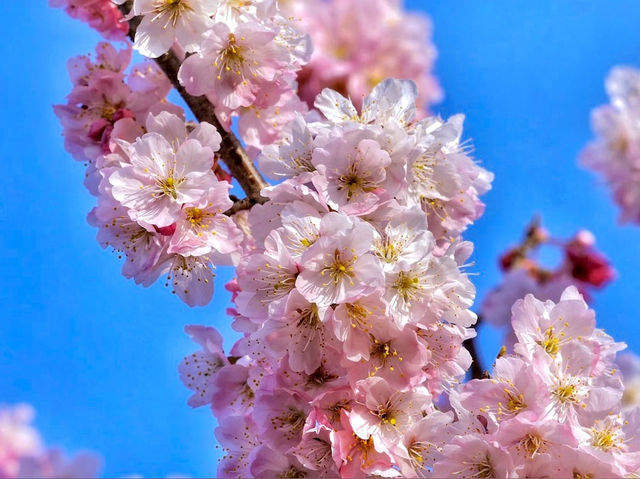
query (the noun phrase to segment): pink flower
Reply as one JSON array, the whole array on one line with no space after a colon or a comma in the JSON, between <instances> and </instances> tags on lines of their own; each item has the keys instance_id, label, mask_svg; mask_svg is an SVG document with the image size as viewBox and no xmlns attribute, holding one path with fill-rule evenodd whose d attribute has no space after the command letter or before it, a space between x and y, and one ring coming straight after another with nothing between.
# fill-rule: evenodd
<instances>
[{"instance_id":1,"label":"pink flower","mask_svg":"<svg viewBox=\"0 0 640 479\"><path fill-rule=\"evenodd\" d=\"M302 261L304 268L296 280L296 287L307 300L323 306L350 301L361 295L371 293L382 285L382 271L378 260L370 253L373 236L373 230L369 225L336 213L329 213L321 221L320 229L322 236L303 254Z\"/></svg>"},{"instance_id":2,"label":"pink flower","mask_svg":"<svg viewBox=\"0 0 640 479\"><path fill-rule=\"evenodd\" d=\"M542 416L546 405L549 399L545 392L544 384L528 363L519 357L504 357L496 360L493 373L491 379L472 380L463 386L460 396L460 404L472 414L484 416L487 420L489 432L493 432L502 421L515 417L522 413L527 412L535 416Z\"/></svg>"},{"instance_id":3,"label":"pink flower","mask_svg":"<svg viewBox=\"0 0 640 479\"><path fill-rule=\"evenodd\" d=\"M382 378L378 377L371 377L356 383L356 392L359 400L348 415L350 424L355 434L362 439L374 438L374 444L378 450L391 450L396 442L417 422L428 412L431 406L431 396L425 388L414 388L408 391L399 391Z\"/></svg>"},{"instance_id":4,"label":"pink flower","mask_svg":"<svg viewBox=\"0 0 640 479\"><path fill-rule=\"evenodd\" d=\"M331 434L333 458L339 468L340 476L344 478L358 478L370 475L378 475L384 477L398 477L400 472L393 468L393 462L391 457L388 453L379 450L375 447L373 437L362 439L350 427L347 413L341 412L341 419L342 429Z\"/></svg>"},{"instance_id":5,"label":"pink flower","mask_svg":"<svg viewBox=\"0 0 640 479\"><path fill-rule=\"evenodd\" d=\"M485 441L482 436L468 434L457 436L443 448L443 458L434 464L433 471L434 477L444 477L475 478L481 477L492 478L501 478L514 477L513 460L505 450L493 442Z\"/></svg>"},{"instance_id":6,"label":"pink flower","mask_svg":"<svg viewBox=\"0 0 640 479\"><path fill-rule=\"evenodd\" d=\"M514 471L519 476L529 477L533 475L540 477L561 477L566 475L564 460L565 451L569 448L577 446L577 442L569 425L550 420L541 420L527 413L523 413L501 424L493 439L509 452L515 466Z\"/></svg>"},{"instance_id":7,"label":"pink flower","mask_svg":"<svg viewBox=\"0 0 640 479\"><path fill-rule=\"evenodd\" d=\"M329 206L346 214L359 216L371 213L381 204L390 200L394 192L400 185L387 180L386 169L391 162L389 154L381 148L379 144L365 131L355 131L347 133L340 139L314 151L312 162L320 175L314 177L314 184Z\"/></svg>"},{"instance_id":8,"label":"pink flower","mask_svg":"<svg viewBox=\"0 0 640 479\"><path fill-rule=\"evenodd\" d=\"M289 366L295 371L304 371L309 375L319 368L332 336L326 327L328 308L309 303L298 291L294 290L288 297L286 302L280 310L274 313L274 319L265 332L265 339L269 347L281 356L288 351Z\"/></svg>"},{"instance_id":9,"label":"pink flower","mask_svg":"<svg viewBox=\"0 0 640 479\"><path fill-rule=\"evenodd\" d=\"M331 434L332 430L322 425L319 425L304 432L302 440L299 445L294 448L293 453L303 466L313 471L315 477L338 477L338 470L332 456L332 447Z\"/></svg>"},{"instance_id":10,"label":"pink flower","mask_svg":"<svg viewBox=\"0 0 640 479\"><path fill-rule=\"evenodd\" d=\"M350 382L353 386L359 380L374 376L380 376L394 387L402 389L422 383L425 377L422 369L429 361L430 354L422 343L418 341L416 332L407 326L400 332L393 326L384 323L374 328L369 332L369 346L360 352L361 360L354 362L343 360L343 364L348 370Z\"/></svg>"},{"instance_id":11,"label":"pink flower","mask_svg":"<svg viewBox=\"0 0 640 479\"><path fill-rule=\"evenodd\" d=\"M252 463L250 471L253 477L260 478L285 477L305 477L307 472L294 455L284 455L265 444L263 444L255 450L252 456Z\"/></svg>"},{"instance_id":12,"label":"pink flower","mask_svg":"<svg viewBox=\"0 0 640 479\"><path fill-rule=\"evenodd\" d=\"M197 256L208 255L216 258L216 264L224 263L230 254L239 251L243 235L241 231L235 224L224 212L233 205L228 193L231 186L225 182L217 182L210 187L203 198L198 201L185 205L182 210L173 235L169 244L168 252Z\"/></svg>"},{"instance_id":13,"label":"pink flower","mask_svg":"<svg viewBox=\"0 0 640 479\"><path fill-rule=\"evenodd\" d=\"M528 358L532 358L534 353L541 350L554 358L567 343L574 341L582 341L593 334L595 323L595 313L589 309L575 287L571 286L564 291L558 304L548 301L544 303L536 299L531 295L527 295L524 300L520 300L514 303L512 324L519 343L515 351Z\"/></svg>"},{"instance_id":14,"label":"pink flower","mask_svg":"<svg viewBox=\"0 0 640 479\"><path fill-rule=\"evenodd\" d=\"M288 251L280 240L277 231L273 231L265 241L266 250L262 253L256 253L245 257L238 267L238 282L241 289L236 301L239 311L245 316L263 319L266 312L277 307L279 303L285 301L290 292L294 289L299 270Z\"/></svg>"},{"instance_id":15,"label":"pink flower","mask_svg":"<svg viewBox=\"0 0 640 479\"><path fill-rule=\"evenodd\" d=\"M192 95L211 94L215 104L219 104L231 110L252 105L258 97L258 92L273 91L272 97L274 102L278 99L280 87L277 82L279 77L286 68L290 59L290 51L287 46L274 41L278 32L256 22L244 22L232 30L225 23L218 23L214 25L201 45L201 50L184 61L178 75L181 82Z\"/></svg>"},{"instance_id":16,"label":"pink flower","mask_svg":"<svg viewBox=\"0 0 640 479\"><path fill-rule=\"evenodd\" d=\"M338 340L342 342L342 351L346 358L355 362L367 357L370 345L370 335L375 326L381 327L387 320L385 304L377 294L368 295L349 303L342 303L335 308L332 320L334 333Z\"/></svg>"},{"instance_id":17,"label":"pink flower","mask_svg":"<svg viewBox=\"0 0 640 479\"><path fill-rule=\"evenodd\" d=\"M148 57L155 58L167 52L176 40L187 51L194 51L198 49L204 33L212 24L210 17L215 11L218 0L134 0L131 16L144 16L136 31L134 46L141 54ZM120 0L116 3L123 3L124 0Z\"/></svg>"},{"instance_id":18,"label":"pink flower","mask_svg":"<svg viewBox=\"0 0 640 479\"><path fill-rule=\"evenodd\" d=\"M185 326L185 332L203 348L201 350L184 358L179 367L180 378L187 387L195 392L189 399L188 404L192 407L198 407L210 403L213 397L213 379L220 369L227 365L228 361L222 346L222 338L215 328L200 326Z\"/></svg>"},{"instance_id":19,"label":"pink flower","mask_svg":"<svg viewBox=\"0 0 640 479\"><path fill-rule=\"evenodd\" d=\"M153 132L144 135L127 148L130 165L114 172L109 178L114 198L130 209L131 218L162 227L170 225L179 219L182 206L187 203L196 203L202 199L210 188L215 187L218 181L211 170L213 163L213 152L211 148L203 146L196 139L188 139L175 149L163 135Z\"/></svg>"},{"instance_id":20,"label":"pink flower","mask_svg":"<svg viewBox=\"0 0 640 479\"><path fill-rule=\"evenodd\" d=\"M220 421L219 425L215 430L215 437L226 453L218 465L218 477L248 477L250 474L250 456L257 447L261 444L257 434L257 427L250 416L226 416L224 421Z\"/></svg>"},{"instance_id":21,"label":"pink flower","mask_svg":"<svg viewBox=\"0 0 640 479\"><path fill-rule=\"evenodd\" d=\"M404 477L416 477L421 478L430 477L429 473L435 463L442 455L442 448L453 438L449 426L453 422L453 416L449 413L443 413L439 411L431 411L429 414L415 422L409 431L404 434L402 443L395 446L396 455L403 458L403 464L400 466Z\"/></svg>"},{"instance_id":22,"label":"pink flower","mask_svg":"<svg viewBox=\"0 0 640 479\"><path fill-rule=\"evenodd\" d=\"M263 442L277 451L284 452L301 441L306 420L311 408L307 400L300 395L283 390L277 390L272 392L260 391L257 396L253 414L262 434Z\"/></svg>"},{"instance_id":23,"label":"pink flower","mask_svg":"<svg viewBox=\"0 0 640 479\"><path fill-rule=\"evenodd\" d=\"M265 147L258 159L260 167L270 177L274 179L290 178L315 171L315 167L312 161L314 147L312 134L302 116L298 115L281 131L281 138L279 143Z\"/></svg>"},{"instance_id":24,"label":"pink flower","mask_svg":"<svg viewBox=\"0 0 640 479\"><path fill-rule=\"evenodd\" d=\"M427 386L432 395L438 396L452 384L457 384L464 377L472 362L472 357L463 345L465 340L474 336L476 330L464 328L441 321L416 330L418 339L430 353L429 362L422 368L426 375Z\"/></svg>"}]
</instances>

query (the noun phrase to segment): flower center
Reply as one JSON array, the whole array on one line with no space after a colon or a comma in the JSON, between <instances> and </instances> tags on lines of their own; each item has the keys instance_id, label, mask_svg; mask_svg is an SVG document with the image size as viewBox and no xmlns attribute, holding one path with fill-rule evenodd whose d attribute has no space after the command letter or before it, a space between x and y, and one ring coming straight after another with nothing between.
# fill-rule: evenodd
<instances>
[{"instance_id":1,"label":"flower center","mask_svg":"<svg viewBox=\"0 0 640 479\"><path fill-rule=\"evenodd\" d=\"M526 403L524 401L524 395L522 394L515 395L511 390L505 389L508 399L507 405L507 409L512 412L517 412L527 407Z\"/></svg>"},{"instance_id":2,"label":"flower center","mask_svg":"<svg viewBox=\"0 0 640 479\"><path fill-rule=\"evenodd\" d=\"M557 397L560 402L565 403L573 403L578 401L576 395L577 393L575 385L570 384L568 385L560 385L553 391L553 395Z\"/></svg>"},{"instance_id":3,"label":"flower center","mask_svg":"<svg viewBox=\"0 0 640 479\"><path fill-rule=\"evenodd\" d=\"M400 270L392 287L398 291L398 293L406 303L414 299L417 295L417 293L423 289L418 277L407 272L401 271Z\"/></svg>"},{"instance_id":4,"label":"flower center","mask_svg":"<svg viewBox=\"0 0 640 479\"><path fill-rule=\"evenodd\" d=\"M539 345L551 356L555 357L559 351L560 342L558 336L555 335L553 326L549 326L545 332L544 336L544 340L538 342Z\"/></svg>"},{"instance_id":5,"label":"flower center","mask_svg":"<svg viewBox=\"0 0 640 479\"><path fill-rule=\"evenodd\" d=\"M395 416L396 412L388 400L384 405L380 405L377 410L372 413L377 416L380 420L382 424L389 424L395 426L397 422Z\"/></svg>"},{"instance_id":6,"label":"flower center","mask_svg":"<svg viewBox=\"0 0 640 479\"><path fill-rule=\"evenodd\" d=\"M488 454L478 462L473 464L473 469L475 469L475 473L470 477L481 478L492 478L496 477L493 467L492 463Z\"/></svg>"},{"instance_id":7,"label":"flower center","mask_svg":"<svg viewBox=\"0 0 640 479\"><path fill-rule=\"evenodd\" d=\"M356 259L355 255L349 259L343 259L341 251L336 248L332 256L332 262L326 265L324 269L319 273L322 275L328 273L332 282L336 285L338 284L346 278L352 279L355 276L354 271L352 266ZM327 286L328 284L323 284L323 286Z\"/></svg>"},{"instance_id":8,"label":"flower center","mask_svg":"<svg viewBox=\"0 0 640 479\"><path fill-rule=\"evenodd\" d=\"M157 186L160 188L162 195L172 197L174 200L177 199L177 194L176 187L184 181L181 179L176 180L172 175L166 178L160 178L156 180Z\"/></svg>"},{"instance_id":9,"label":"flower center","mask_svg":"<svg viewBox=\"0 0 640 479\"><path fill-rule=\"evenodd\" d=\"M282 430L283 434L286 439L295 439L303 429L306 418L306 414L299 410L290 408L280 416L274 417L271 421L273 428Z\"/></svg>"},{"instance_id":10,"label":"flower center","mask_svg":"<svg viewBox=\"0 0 640 479\"><path fill-rule=\"evenodd\" d=\"M297 327L301 328L303 327L307 328L316 329L320 327L321 323L318 312L317 304L311 304L308 309L297 309L296 312L300 315L298 320Z\"/></svg>"},{"instance_id":11,"label":"flower center","mask_svg":"<svg viewBox=\"0 0 640 479\"><path fill-rule=\"evenodd\" d=\"M153 5L154 7L153 12L155 15L152 19L152 21L166 16L166 21L164 27L165 29L169 25L175 27L180 17L187 11L193 11L193 8L189 4L187 0L156 0Z\"/></svg>"},{"instance_id":12,"label":"flower center","mask_svg":"<svg viewBox=\"0 0 640 479\"><path fill-rule=\"evenodd\" d=\"M546 442L541 438L537 435L533 434L527 434L520 442L520 447L532 458L545 446Z\"/></svg>"},{"instance_id":13,"label":"flower center","mask_svg":"<svg viewBox=\"0 0 640 479\"><path fill-rule=\"evenodd\" d=\"M604 451L609 451L613 449L621 449L622 440L621 440L619 428L612 426L606 426L605 428L600 430L592 428L592 445Z\"/></svg>"},{"instance_id":14,"label":"flower center","mask_svg":"<svg viewBox=\"0 0 640 479\"><path fill-rule=\"evenodd\" d=\"M282 472L278 477L284 479L305 478L307 474L303 471L298 470L298 469L293 466L290 466L286 471Z\"/></svg>"},{"instance_id":15,"label":"flower center","mask_svg":"<svg viewBox=\"0 0 640 479\"><path fill-rule=\"evenodd\" d=\"M347 172L339 177L340 185L338 186L338 190L346 189L347 199L349 202L358 192L370 192L376 189L377 185L361 175L358 169L357 163L351 163L348 168Z\"/></svg>"},{"instance_id":16,"label":"flower center","mask_svg":"<svg viewBox=\"0 0 640 479\"><path fill-rule=\"evenodd\" d=\"M231 32L228 37L228 42L226 47L222 50L220 52L213 65L220 70L217 76L218 81L222 79L222 74L228 72L233 72L241 76L243 75L242 66L244 64L245 60L241 47L237 45L236 36Z\"/></svg>"}]
</instances>

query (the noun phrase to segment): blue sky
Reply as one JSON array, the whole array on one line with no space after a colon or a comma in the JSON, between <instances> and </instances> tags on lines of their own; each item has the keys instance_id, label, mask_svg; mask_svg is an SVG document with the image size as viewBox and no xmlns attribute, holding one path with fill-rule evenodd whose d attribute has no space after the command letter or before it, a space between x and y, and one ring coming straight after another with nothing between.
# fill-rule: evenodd
<instances>
[{"instance_id":1,"label":"blue sky","mask_svg":"<svg viewBox=\"0 0 640 479\"><path fill-rule=\"evenodd\" d=\"M0 277L0 403L31 402L38 411L37 423L47 442L63 445L69 450L90 449L102 452L109 477L138 472L151 477L179 472L201 477L214 474L218 456L212 432L214 423L208 410L187 408L188 391L181 385L176 370L178 362L194 348L182 331L185 324L214 324L229 336L225 312L229 297L222 287L232 272L218 269L216 300L206 308L188 309L159 284L145 291L122 277L116 256L100 248L85 218L94 201L82 186L83 168L66 154L51 104L62 102L70 87L65 68L67 58L92 51L99 37L86 26L67 18L62 12L46 8L44 1L6 2L0 22L7 41L0 45L0 144L6 166L0 203L0 261L4 272ZM640 325L636 318L637 283L640 276L640 226L618 227L617 212L606 191L591 174L576 166L577 153L590 137L589 109L606 101L602 79L615 64L640 65L640 10L634 0L575 2L509 0L425 2L407 0L408 8L427 10L433 18L439 57L436 68L447 98L433 109L444 116L460 112L467 114L466 137L474 139L476 157L497 176L492 191L486 196L487 212L466 236L476 244L475 280L480 298L499 278L495 257L519 238L523 227L535 212L542 214L546 226L557 235L568 236L581 227L591 229L618 271L618 279L595 299L599 325L640 353ZM499 346L499 334L486 334L481 349L490 358Z\"/></svg>"}]
</instances>

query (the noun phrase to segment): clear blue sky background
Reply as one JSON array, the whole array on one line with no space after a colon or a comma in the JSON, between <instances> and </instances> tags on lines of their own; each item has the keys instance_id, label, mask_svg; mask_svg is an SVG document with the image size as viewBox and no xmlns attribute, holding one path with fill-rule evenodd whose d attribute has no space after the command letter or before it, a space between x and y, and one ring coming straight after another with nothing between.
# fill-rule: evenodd
<instances>
[{"instance_id":1,"label":"clear blue sky background","mask_svg":"<svg viewBox=\"0 0 640 479\"><path fill-rule=\"evenodd\" d=\"M0 199L0 402L30 401L38 410L37 424L47 441L74 450L88 447L104 454L107 475L116 476L136 472L157 477L177 472L198 476L214 475L217 460L211 415L206 409L192 410L185 405L188 395L175 371L180 359L194 348L181 330L189 323L210 323L228 333L225 309L229 298L222 287L232 272L218 270L216 301L206 308L189 310L160 285L145 290L122 278L116 257L97 246L94 230L85 223L85 216L95 202L82 188L83 168L64 153L59 126L50 104L62 102L70 87L65 68L67 57L92 51L99 36L59 11L46 8L44 0L30 0L22 2L3 2L0 25L6 39L0 46L0 149L5 164ZM473 138L477 158L496 174L493 192L487 195L487 213L468 235L474 243L479 298L499 279L495 257L520 236L524 224L538 211L551 231L566 237L582 226L595 231L600 248L611 258L619 274L617 281L595 299L599 325L640 352L637 292L640 276L640 227L618 227L617 212L603 186L576 165L576 154L590 137L589 109L606 101L602 81L613 64L640 65L640 11L636 0L601 1L514 0L425 2L408 0L409 8L428 10L434 21L436 43L440 53L436 71L446 93L446 100L434 109L445 116L461 111L467 115L466 136ZM483 352L491 358L499 346L499 335L489 333L482 342Z\"/></svg>"}]
</instances>

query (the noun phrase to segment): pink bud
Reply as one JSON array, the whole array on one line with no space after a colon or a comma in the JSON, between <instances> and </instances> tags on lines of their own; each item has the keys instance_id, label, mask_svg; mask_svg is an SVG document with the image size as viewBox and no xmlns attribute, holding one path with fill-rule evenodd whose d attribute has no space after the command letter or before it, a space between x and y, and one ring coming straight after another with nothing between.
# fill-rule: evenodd
<instances>
[{"instance_id":1,"label":"pink bud","mask_svg":"<svg viewBox=\"0 0 640 479\"><path fill-rule=\"evenodd\" d=\"M158 233L164 236L172 236L176 230L176 223L172 224L168 226L160 227L154 225L155 228Z\"/></svg>"},{"instance_id":2,"label":"pink bud","mask_svg":"<svg viewBox=\"0 0 640 479\"><path fill-rule=\"evenodd\" d=\"M125 108L121 108L114 113L113 117L113 121L114 123L121 119L126 118L131 118L135 119L135 114L130 110Z\"/></svg>"},{"instance_id":3,"label":"pink bud","mask_svg":"<svg viewBox=\"0 0 640 479\"><path fill-rule=\"evenodd\" d=\"M88 137L95 141L101 141L103 134L105 128L110 125L109 121L103 118L99 118L91 124L90 129L89 127Z\"/></svg>"},{"instance_id":4,"label":"pink bud","mask_svg":"<svg viewBox=\"0 0 640 479\"><path fill-rule=\"evenodd\" d=\"M574 243L567 246L566 252L571 268L571 273L573 277L579 280L590 284L596 287L601 287L613 279L615 275L614 271L606 257L595 251L589 248Z\"/></svg>"}]
</instances>

